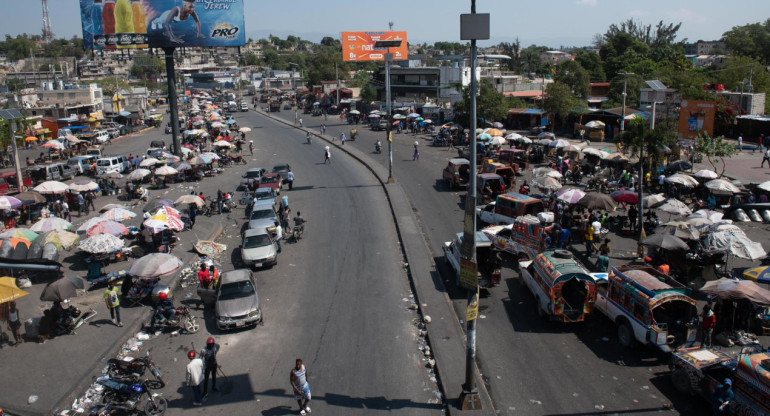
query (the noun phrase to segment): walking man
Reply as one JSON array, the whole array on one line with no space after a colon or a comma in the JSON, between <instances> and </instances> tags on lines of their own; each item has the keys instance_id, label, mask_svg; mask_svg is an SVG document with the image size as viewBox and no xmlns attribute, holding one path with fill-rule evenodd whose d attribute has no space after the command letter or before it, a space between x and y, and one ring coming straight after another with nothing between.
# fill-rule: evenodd
<instances>
[{"instance_id":1,"label":"walking man","mask_svg":"<svg viewBox=\"0 0 770 416\"><path fill-rule=\"evenodd\" d=\"M737 140L738 142L738 151L741 152L742 152L743 144L743 139L741 135L739 135Z\"/></svg>"},{"instance_id":2,"label":"walking man","mask_svg":"<svg viewBox=\"0 0 770 416\"><path fill-rule=\"evenodd\" d=\"M82 194L83 193L79 193L77 197L78 207L78 217L80 217L85 210L87 216L87 214L88 214L86 205L85 204L85 200Z\"/></svg>"},{"instance_id":3,"label":"walking man","mask_svg":"<svg viewBox=\"0 0 770 416\"><path fill-rule=\"evenodd\" d=\"M104 296L105 303L110 312L111 319L113 324L119 327L123 326L121 322L120 315L119 296L115 281L111 281L108 287L105 291Z\"/></svg>"},{"instance_id":4,"label":"walking man","mask_svg":"<svg viewBox=\"0 0 770 416\"><path fill-rule=\"evenodd\" d=\"M308 405L311 399L311 393L309 385L307 381L307 374L306 369L302 362L302 360L298 358L296 361L295 368L292 369L290 373L290 382L294 392L294 396L300 408L300 415L305 415L311 412L311 410Z\"/></svg>"},{"instance_id":5,"label":"walking man","mask_svg":"<svg viewBox=\"0 0 770 416\"><path fill-rule=\"evenodd\" d=\"M221 216L224 200L224 198L223 194L221 190L218 190L217 193L217 202L218 212Z\"/></svg>"},{"instance_id":6,"label":"walking man","mask_svg":"<svg viewBox=\"0 0 770 416\"><path fill-rule=\"evenodd\" d=\"M275 227L275 239L277 247L277 253L281 253L282 250L281 241L283 237L283 233L282 228L279 221L277 219L274 223Z\"/></svg>"},{"instance_id":7,"label":"walking man","mask_svg":"<svg viewBox=\"0 0 770 416\"><path fill-rule=\"evenodd\" d=\"M207 340L206 347L200 351L200 356L203 362L203 372L204 376L203 385L203 393L202 397L204 401L208 397L208 392L207 392L209 376L211 376L212 382L212 392L218 392L216 386L217 362L216 356L220 348L219 344L216 344L213 337L209 337Z\"/></svg>"},{"instance_id":8,"label":"walking man","mask_svg":"<svg viewBox=\"0 0 770 416\"><path fill-rule=\"evenodd\" d=\"M765 162L767 161L770 168L770 148L766 148L764 153L763 156L763 158L760 167L763 167Z\"/></svg>"},{"instance_id":9,"label":"walking man","mask_svg":"<svg viewBox=\"0 0 770 416\"><path fill-rule=\"evenodd\" d=\"M195 204L191 204L191 207L189 211L190 226L190 230L192 230L195 224L197 216L197 208Z\"/></svg>"},{"instance_id":10,"label":"walking man","mask_svg":"<svg viewBox=\"0 0 770 416\"><path fill-rule=\"evenodd\" d=\"M701 337L701 347L706 346L712 346L712 336L714 328L716 321L716 317L709 304L703 306L703 309L701 327L702 332Z\"/></svg>"},{"instance_id":11,"label":"walking man","mask_svg":"<svg viewBox=\"0 0 770 416\"><path fill-rule=\"evenodd\" d=\"M294 175L292 170L290 168L287 173L287 178L289 189L289 190L293 190Z\"/></svg>"},{"instance_id":12,"label":"walking man","mask_svg":"<svg viewBox=\"0 0 770 416\"><path fill-rule=\"evenodd\" d=\"M253 140L250 140L249 143L249 147L250 155L252 155L253 157L254 145Z\"/></svg>"},{"instance_id":13,"label":"walking man","mask_svg":"<svg viewBox=\"0 0 770 416\"><path fill-rule=\"evenodd\" d=\"M418 160L419 160L419 156L418 145L419 145L418 141L415 141L414 144L414 148L413 161Z\"/></svg>"},{"instance_id":14,"label":"walking man","mask_svg":"<svg viewBox=\"0 0 770 416\"><path fill-rule=\"evenodd\" d=\"M325 154L324 164L329 163L331 163L330 158L330 150L328 146L325 149L324 156Z\"/></svg>"},{"instance_id":15,"label":"walking man","mask_svg":"<svg viewBox=\"0 0 770 416\"><path fill-rule=\"evenodd\" d=\"M88 216L89 210L89 206L91 208L90 209L96 211L95 206L93 200L94 200L94 196L93 192L89 191L85 193L86 209L86 213ZM116 187L113 183L112 189L116 189Z\"/></svg>"},{"instance_id":16,"label":"walking man","mask_svg":"<svg viewBox=\"0 0 770 416\"><path fill-rule=\"evenodd\" d=\"M344 132L340 134L340 140L344 146L344 143L346 139Z\"/></svg>"},{"instance_id":17,"label":"walking man","mask_svg":"<svg viewBox=\"0 0 770 416\"><path fill-rule=\"evenodd\" d=\"M201 384L203 377L203 361L199 358L196 357L195 351L191 350L188 353L189 362L186 368L186 384L192 389L194 398L193 405L196 406L202 406L202 401Z\"/></svg>"}]
</instances>

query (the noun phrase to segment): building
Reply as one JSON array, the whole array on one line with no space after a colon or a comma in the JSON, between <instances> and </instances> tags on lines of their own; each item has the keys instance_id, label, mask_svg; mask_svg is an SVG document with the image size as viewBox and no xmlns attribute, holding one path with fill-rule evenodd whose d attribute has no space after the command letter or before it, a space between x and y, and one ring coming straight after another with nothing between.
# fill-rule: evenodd
<instances>
[{"instance_id":1,"label":"building","mask_svg":"<svg viewBox=\"0 0 770 416\"><path fill-rule=\"evenodd\" d=\"M395 101L414 102L427 102L428 99L438 100L440 96L440 90L442 85L441 78L441 69L437 67L405 68L394 66L390 67L390 75L391 99ZM386 97L385 84L385 70L384 66L376 76L377 90L377 100L384 101Z\"/></svg>"},{"instance_id":2,"label":"building","mask_svg":"<svg viewBox=\"0 0 770 416\"><path fill-rule=\"evenodd\" d=\"M103 102L102 89L96 84L88 84L88 87L58 90L38 90L22 95L22 103L27 103L21 106L23 114L27 116L41 116L45 119L70 119L74 122L87 123L93 123L103 120Z\"/></svg>"},{"instance_id":3,"label":"building","mask_svg":"<svg viewBox=\"0 0 770 416\"><path fill-rule=\"evenodd\" d=\"M512 72L508 71L503 71L495 68L483 67L481 69L479 79L489 79L493 86L498 92L502 93L518 91L522 91L523 77ZM525 90L540 90L540 84L535 89L534 84L528 83Z\"/></svg>"},{"instance_id":4,"label":"building","mask_svg":"<svg viewBox=\"0 0 770 416\"><path fill-rule=\"evenodd\" d=\"M763 115L765 112L766 94L762 93L734 92L725 91L718 93L726 97L734 104L740 108L741 114L748 115Z\"/></svg>"},{"instance_id":5,"label":"building","mask_svg":"<svg viewBox=\"0 0 770 416\"><path fill-rule=\"evenodd\" d=\"M649 87L640 89L640 108L644 108L648 106L652 106L653 102L658 103L669 103L677 105L679 104L680 98L675 89L669 88L664 85L658 80L650 80L645 82Z\"/></svg>"},{"instance_id":6,"label":"building","mask_svg":"<svg viewBox=\"0 0 770 416\"><path fill-rule=\"evenodd\" d=\"M710 67L712 66L718 68L722 66L729 57L730 56L724 55L685 55L685 58L691 60L693 67Z\"/></svg>"},{"instance_id":7,"label":"building","mask_svg":"<svg viewBox=\"0 0 770 416\"><path fill-rule=\"evenodd\" d=\"M148 98L149 94L147 89L143 87L134 87L129 90L122 90L111 99L104 100L104 113L107 115L129 117L126 113L130 113L138 118L146 113L148 104Z\"/></svg>"},{"instance_id":8,"label":"building","mask_svg":"<svg viewBox=\"0 0 770 416\"><path fill-rule=\"evenodd\" d=\"M589 107L596 108L600 107L602 103L608 101L607 95L608 95L610 87L610 82L593 82L589 84L589 95L587 100Z\"/></svg>"},{"instance_id":9,"label":"building","mask_svg":"<svg viewBox=\"0 0 770 416\"><path fill-rule=\"evenodd\" d=\"M687 55L708 55L712 54L717 51L726 51L726 44L722 41L699 41L694 43L688 43L684 45L685 53Z\"/></svg>"}]
</instances>

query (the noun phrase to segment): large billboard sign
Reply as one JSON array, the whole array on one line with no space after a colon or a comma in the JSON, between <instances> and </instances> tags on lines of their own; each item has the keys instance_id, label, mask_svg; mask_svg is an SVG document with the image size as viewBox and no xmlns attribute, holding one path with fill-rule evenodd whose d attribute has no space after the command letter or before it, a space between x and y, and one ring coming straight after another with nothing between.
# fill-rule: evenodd
<instances>
[{"instance_id":1,"label":"large billboard sign","mask_svg":"<svg viewBox=\"0 0 770 416\"><path fill-rule=\"evenodd\" d=\"M682 100L680 104L680 114L678 134L678 139L684 139L691 140L695 139L698 133L702 131L713 137L716 108L716 104L711 101L687 100Z\"/></svg>"},{"instance_id":2,"label":"large billboard sign","mask_svg":"<svg viewBox=\"0 0 770 416\"><path fill-rule=\"evenodd\" d=\"M350 62L383 61L387 52L392 53L395 60L403 60L408 57L407 40L407 33L404 31L384 31L380 32L341 32L343 60ZM402 40L401 47L381 48L377 48L374 46L376 42L383 40Z\"/></svg>"},{"instance_id":3,"label":"large billboard sign","mask_svg":"<svg viewBox=\"0 0 770 416\"><path fill-rule=\"evenodd\" d=\"M232 47L245 45L244 10L244 0L80 0L83 35L85 49L103 49L185 47L198 46L211 47L223 46Z\"/></svg>"}]
</instances>

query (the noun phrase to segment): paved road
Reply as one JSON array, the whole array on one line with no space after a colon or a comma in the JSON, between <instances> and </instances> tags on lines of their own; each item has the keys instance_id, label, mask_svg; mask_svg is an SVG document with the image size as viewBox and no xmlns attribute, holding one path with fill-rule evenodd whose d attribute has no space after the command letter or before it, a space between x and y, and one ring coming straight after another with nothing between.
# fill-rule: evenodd
<instances>
[{"instance_id":1,"label":"paved road","mask_svg":"<svg viewBox=\"0 0 770 416\"><path fill-rule=\"evenodd\" d=\"M666 358L650 350L640 349L626 350L618 346L614 328L611 322L598 314L582 324L567 325L544 322L536 315L533 297L519 288L517 274L509 268L504 268L502 284L486 293L480 304L481 316L478 325L478 362L498 414L585 414L627 412L649 414L670 408L684 414L702 414L709 410L702 402L677 395L668 381ZM407 192L458 316L463 316L466 304L464 293L455 288L448 269L444 267L441 245L462 229L462 207L459 193L446 190L440 180L440 174L448 158L457 156L454 151L430 146L430 137L394 134L393 170L395 179ZM343 132L349 137L350 127L356 127L360 134L358 140L345 143L366 153L387 166L387 144L384 132L372 132L364 126L352 126L330 118L327 122L327 135L337 137ZM629 238L613 237L614 250L632 252L637 245ZM318 117L305 116L304 126L316 129L323 121ZM375 141L378 136L385 145L383 155L373 154ZM421 157L419 161L412 161L413 143L419 141ZM293 120L293 113L282 113L272 115ZM619 255L612 264L621 264L629 261Z\"/></svg>"}]
</instances>

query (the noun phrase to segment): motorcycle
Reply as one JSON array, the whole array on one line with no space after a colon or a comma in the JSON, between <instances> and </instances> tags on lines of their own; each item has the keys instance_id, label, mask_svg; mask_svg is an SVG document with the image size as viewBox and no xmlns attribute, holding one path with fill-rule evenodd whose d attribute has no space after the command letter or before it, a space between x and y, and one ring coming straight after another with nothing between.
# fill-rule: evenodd
<instances>
[{"instance_id":1,"label":"motorcycle","mask_svg":"<svg viewBox=\"0 0 770 416\"><path fill-rule=\"evenodd\" d=\"M63 310L63 313L57 317L54 313L52 309L45 310L43 320L48 320L50 330L46 332L49 336L70 335L75 335L77 329L97 314L95 310L91 308L83 314L77 307L69 306ZM41 321L41 334L44 332L42 328L47 325Z\"/></svg>"},{"instance_id":2,"label":"motorcycle","mask_svg":"<svg viewBox=\"0 0 770 416\"><path fill-rule=\"evenodd\" d=\"M156 393L153 393L146 380L139 383L125 383L111 378L107 376L96 378L96 383L104 387L104 391L102 397L102 402L107 408L131 412L137 412L141 411L148 416L160 416L164 414L168 406L167 400Z\"/></svg>"},{"instance_id":3,"label":"motorcycle","mask_svg":"<svg viewBox=\"0 0 770 416\"><path fill-rule=\"evenodd\" d=\"M169 320L164 317L157 309L154 311L155 315L155 321L154 325L148 325L148 328L154 331L177 330L183 330L189 334L196 334L200 329L200 325L196 317L192 316L187 306L184 306L175 308L175 315L173 319Z\"/></svg>"},{"instance_id":4,"label":"motorcycle","mask_svg":"<svg viewBox=\"0 0 770 416\"><path fill-rule=\"evenodd\" d=\"M292 232L292 237L294 242L298 242L302 235L304 231L304 225L299 225L301 226L297 226L293 227Z\"/></svg>"},{"instance_id":5,"label":"motorcycle","mask_svg":"<svg viewBox=\"0 0 770 416\"><path fill-rule=\"evenodd\" d=\"M231 158L233 163L238 164L247 164L246 160L244 159L242 155L238 154L240 155L235 155Z\"/></svg>"},{"instance_id":6,"label":"motorcycle","mask_svg":"<svg viewBox=\"0 0 770 416\"><path fill-rule=\"evenodd\" d=\"M114 358L108 360L107 375L113 379L118 380L123 379L130 381L139 380L145 373L148 368L159 384L159 388L163 388L165 384L160 371L152 360L148 350L145 356L134 359L130 361L126 361Z\"/></svg>"}]
</instances>

